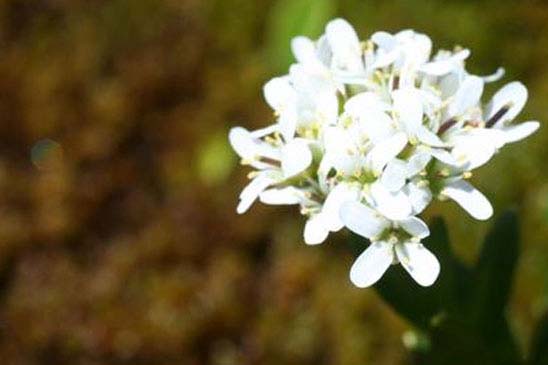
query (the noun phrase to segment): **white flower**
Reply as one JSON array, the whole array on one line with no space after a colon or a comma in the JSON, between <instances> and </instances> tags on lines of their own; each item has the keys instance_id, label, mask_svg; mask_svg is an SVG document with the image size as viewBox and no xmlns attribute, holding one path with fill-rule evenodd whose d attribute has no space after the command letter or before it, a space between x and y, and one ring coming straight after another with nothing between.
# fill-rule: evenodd
<instances>
[{"instance_id":1,"label":"white flower","mask_svg":"<svg viewBox=\"0 0 548 365\"><path fill-rule=\"evenodd\" d=\"M244 164L255 169L249 175L251 180L241 193L237 211L243 214L255 200L272 205L297 205L306 219L303 235L305 243L312 245L323 243L330 234L345 227L369 240L371 244L352 266L350 278L359 288L373 285L393 263L401 263L417 283L424 286L433 284L441 270L437 258L419 242L429 234L428 227L418 217L432 201L451 199L477 220L485 220L492 216L493 209L488 199L468 182L473 170L485 164L504 146L526 138L540 127L535 120L514 125L514 120L523 108L528 96L526 87L518 82L511 82L499 90L487 104L482 103L484 84L498 80L505 72L500 68L491 76L478 76L467 71L465 62L470 56L469 49L440 50L432 57L432 40L427 36L408 29L397 33L375 32L369 40L361 41L352 26L343 19L335 19L327 24L324 34L317 41L301 36L292 40L291 47L297 62L290 67L288 74L270 80L264 87L264 97L274 112L274 124L253 132L237 126L229 132L230 143Z\"/></svg>"},{"instance_id":2,"label":"white flower","mask_svg":"<svg viewBox=\"0 0 548 365\"><path fill-rule=\"evenodd\" d=\"M341 218L347 227L354 232L369 239L371 244L356 260L350 272L350 279L357 287L368 287L377 282L392 263L401 263L404 268L413 278L416 282L423 286L430 286L436 279L440 270L439 263L435 256L420 243L420 239L427 237L429 233L428 228L424 222L415 217L409 217L402 220L390 220L359 202L346 202L341 209Z\"/></svg>"},{"instance_id":3,"label":"white flower","mask_svg":"<svg viewBox=\"0 0 548 365\"><path fill-rule=\"evenodd\" d=\"M252 180L240 195L240 202L236 211L241 214L248 210L251 205L267 187L282 182L299 174L307 169L312 161L312 154L306 140L297 138L292 140L288 143L277 146L270 144L259 139L245 129L237 126L230 131L229 138L232 146L242 159L244 163L249 164L258 169L256 172L251 175Z\"/></svg>"}]
</instances>

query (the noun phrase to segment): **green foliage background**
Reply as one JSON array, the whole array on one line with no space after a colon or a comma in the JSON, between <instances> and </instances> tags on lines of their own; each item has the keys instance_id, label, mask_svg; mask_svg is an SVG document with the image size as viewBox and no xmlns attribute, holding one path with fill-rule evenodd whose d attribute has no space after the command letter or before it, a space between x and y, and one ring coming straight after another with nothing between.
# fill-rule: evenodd
<instances>
[{"instance_id":1,"label":"green foliage background","mask_svg":"<svg viewBox=\"0 0 548 365\"><path fill-rule=\"evenodd\" d=\"M473 51L468 66L475 72L488 75L501 65L507 69L506 81L521 80L530 88L530 99L520 118L548 122L548 8L546 1L468 0L427 1L288 0L6 0L0 1L0 358L4 364L300 364L407 364L406 345L421 343L407 322L383 303L374 290L354 289L347 278L352 259L344 244L345 233L334 235L321 247L305 247L301 237L303 221L295 209L255 206L244 216L235 215L236 198L247 179L227 143L226 134L231 126L262 127L273 119L260 93L263 82L284 70L290 61L289 38L299 33L317 36L331 17L342 16L352 22L363 38L378 30L395 31L409 27L431 35L437 47L467 46ZM545 126L526 142L507 147L473 177L473 182L492 200L497 214L513 206L520 216L522 250L507 315L522 349L528 348L534 326L548 307L548 130ZM427 220L438 215L445 217L454 252L466 262L474 263L489 223L474 221L452 203L434 204L426 213ZM490 95L504 80L486 90Z\"/></svg>"}]
</instances>

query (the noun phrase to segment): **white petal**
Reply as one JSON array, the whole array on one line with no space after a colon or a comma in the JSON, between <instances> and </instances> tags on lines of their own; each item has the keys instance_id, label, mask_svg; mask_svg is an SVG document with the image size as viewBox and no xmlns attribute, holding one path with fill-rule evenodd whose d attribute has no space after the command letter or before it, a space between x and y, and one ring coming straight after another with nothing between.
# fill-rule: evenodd
<instances>
[{"instance_id":1,"label":"white petal","mask_svg":"<svg viewBox=\"0 0 548 365\"><path fill-rule=\"evenodd\" d=\"M412 212L412 206L406 194L401 191L394 193L391 192L378 182L371 185L371 194L376 204L376 209L387 218L393 220L403 220L410 216Z\"/></svg>"},{"instance_id":2,"label":"white petal","mask_svg":"<svg viewBox=\"0 0 548 365\"><path fill-rule=\"evenodd\" d=\"M298 62L305 64L312 63L316 60L315 49L314 43L308 38L303 36L297 36L291 40L291 48L294 55Z\"/></svg>"},{"instance_id":3,"label":"white petal","mask_svg":"<svg viewBox=\"0 0 548 365\"><path fill-rule=\"evenodd\" d=\"M393 63L397 60L400 55L400 50L397 48L387 52L380 48L376 52L374 61L370 67L372 70L385 67Z\"/></svg>"},{"instance_id":4,"label":"white petal","mask_svg":"<svg viewBox=\"0 0 548 365\"><path fill-rule=\"evenodd\" d=\"M540 126L539 122L535 121L528 121L520 124L507 127L505 127L502 129L504 132L505 143L512 143L523 139L529 136L535 132Z\"/></svg>"},{"instance_id":5,"label":"white petal","mask_svg":"<svg viewBox=\"0 0 548 365\"><path fill-rule=\"evenodd\" d=\"M296 94L287 77L277 77L272 79L265 84L263 88L263 93L266 101L274 110L278 111L285 108L287 104L292 102L296 99Z\"/></svg>"},{"instance_id":6,"label":"white petal","mask_svg":"<svg viewBox=\"0 0 548 365\"><path fill-rule=\"evenodd\" d=\"M513 120L520 112L523 108L527 100L528 94L527 89L521 82L512 82L507 84L496 93L486 108L485 120L489 120L491 118L504 107L509 107L509 109L499 120L495 125L507 120Z\"/></svg>"},{"instance_id":7,"label":"white petal","mask_svg":"<svg viewBox=\"0 0 548 365\"><path fill-rule=\"evenodd\" d=\"M350 279L355 286L362 288L369 287L378 281L390 266L394 258L393 245L383 241L378 241L372 243L355 261L350 271Z\"/></svg>"},{"instance_id":8,"label":"white petal","mask_svg":"<svg viewBox=\"0 0 548 365\"><path fill-rule=\"evenodd\" d=\"M493 157L497 149L497 142L498 138L493 132L491 138L486 134L473 136L472 135L461 138L457 141L451 153L456 161L458 166L459 165L465 166L467 169L471 170L483 165ZM498 132L495 129L491 129L486 131Z\"/></svg>"},{"instance_id":9,"label":"white petal","mask_svg":"<svg viewBox=\"0 0 548 365\"><path fill-rule=\"evenodd\" d=\"M399 225L407 232L413 236L421 239L429 236L430 232L428 226L421 219L412 216L404 220L398 222Z\"/></svg>"},{"instance_id":10,"label":"white petal","mask_svg":"<svg viewBox=\"0 0 548 365\"><path fill-rule=\"evenodd\" d=\"M491 217L493 213L493 209L490 203L484 195L470 184L463 180L457 180L446 185L443 189L441 193L455 201L473 217L479 220L485 220Z\"/></svg>"},{"instance_id":11,"label":"white petal","mask_svg":"<svg viewBox=\"0 0 548 365\"><path fill-rule=\"evenodd\" d=\"M340 183L332 189L325 200L322 211L327 229L331 231L339 231L344 225L340 218L340 210L342 205L346 202L350 201L354 201L358 200L359 190L357 187L344 183Z\"/></svg>"},{"instance_id":12,"label":"white petal","mask_svg":"<svg viewBox=\"0 0 548 365\"><path fill-rule=\"evenodd\" d=\"M260 195L259 198L262 203L273 205L286 205L299 204L304 198L304 192L291 186L279 189L271 189L263 191Z\"/></svg>"},{"instance_id":13,"label":"white petal","mask_svg":"<svg viewBox=\"0 0 548 365\"><path fill-rule=\"evenodd\" d=\"M366 163L371 170L376 174L379 175L388 162L394 158L403 150L407 143L407 138L405 134L400 132L387 139L380 142L366 155Z\"/></svg>"},{"instance_id":14,"label":"white petal","mask_svg":"<svg viewBox=\"0 0 548 365\"><path fill-rule=\"evenodd\" d=\"M273 179L264 175L257 175L244 189L240 195L240 203L238 204L237 211L238 214L242 214L248 210L251 205L267 187L274 183Z\"/></svg>"},{"instance_id":15,"label":"white petal","mask_svg":"<svg viewBox=\"0 0 548 365\"><path fill-rule=\"evenodd\" d=\"M255 157L257 149L256 148L256 144L251 136L249 131L244 128L240 127L233 127L229 132L229 141L232 147L241 158L246 159L250 159Z\"/></svg>"},{"instance_id":16,"label":"white petal","mask_svg":"<svg viewBox=\"0 0 548 365\"><path fill-rule=\"evenodd\" d=\"M262 138L273 133L274 133L279 130L279 128L278 124L274 124L267 127L255 130L250 132L251 137L255 139Z\"/></svg>"},{"instance_id":17,"label":"white petal","mask_svg":"<svg viewBox=\"0 0 548 365\"><path fill-rule=\"evenodd\" d=\"M405 30L396 34L395 36L403 49L405 56L404 62L414 70L419 66L425 63L429 59L432 47L432 42L430 38L424 34L417 33L411 30Z\"/></svg>"},{"instance_id":18,"label":"white petal","mask_svg":"<svg viewBox=\"0 0 548 365\"><path fill-rule=\"evenodd\" d=\"M422 124L423 109L422 100L420 96L420 93L417 89L409 88L399 89L394 91L392 95L394 108L399 117L400 122L405 128L408 133L414 133Z\"/></svg>"},{"instance_id":19,"label":"white petal","mask_svg":"<svg viewBox=\"0 0 548 365\"><path fill-rule=\"evenodd\" d=\"M434 133L429 130L425 127L420 125L416 131L416 136L419 140L420 141L426 145L434 147L444 147L446 144Z\"/></svg>"},{"instance_id":20,"label":"white petal","mask_svg":"<svg viewBox=\"0 0 548 365\"><path fill-rule=\"evenodd\" d=\"M505 73L505 69L503 67L499 67L493 74L482 76L483 81L486 83L488 83L495 82L499 80L503 77Z\"/></svg>"},{"instance_id":21,"label":"white petal","mask_svg":"<svg viewBox=\"0 0 548 365\"><path fill-rule=\"evenodd\" d=\"M393 35L387 32L383 31L379 31L375 33L371 36L371 40L381 48L389 50L395 47L397 43L396 39Z\"/></svg>"},{"instance_id":22,"label":"white petal","mask_svg":"<svg viewBox=\"0 0 548 365\"><path fill-rule=\"evenodd\" d=\"M295 136L295 132L297 127L297 122L298 118L296 110L291 108L289 108L280 113L278 120L278 128L283 137L285 141L289 141Z\"/></svg>"},{"instance_id":23,"label":"white petal","mask_svg":"<svg viewBox=\"0 0 548 365\"><path fill-rule=\"evenodd\" d=\"M370 208L361 203L354 201L350 201L343 203L340 209L340 218L344 225L353 232L368 239L372 239L379 235L389 226L389 222L383 217Z\"/></svg>"},{"instance_id":24,"label":"white petal","mask_svg":"<svg viewBox=\"0 0 548 365\"><path fill-rule=\"evenodd\" d=\"M372 108L362 114L359 120L360 122L359 127L366 135L370 139L372 143L377 144L390 137L396 133L392 120L386 113Z\"/></svg>"},{"instance_id":25,"label":"white petal","mask_svg":"<svg viewBox=\"0 0 548 365\"><path fill-rule=\"evenodd\" d=\"M295 90L291 85L287 77L278 77L272 79L266 83L263 89L264 96L267 102L279 115L279 130L287 141L294 137L297 121L296 107L297 99L297 95Z\"/></svg>"},{"instance_id":26,"label":"white petal","mask_svg":"<svg viewBox=\"0 0 548 365\"><path fill-rule=\"evenodd\" d=\"M433 157L442 162L446 164L454 166L458 166L459 164L458 162L452 154L444 149L432 148L429 152Z\"/></svg>"},{"instance_id":27,"label":"white petal","mask_svg":"<svg viewBox=\"0 0 548 365\"><path fill-rule=\"evenodd\" d=\"M316 53L318 58L324 66L329 66L331 61L332 55L331 47L330 46L326 36L322 35L318 40L316 44Z\"/></svg>"},{"instance_id":28,"label":"white petal","mask_svg":"<svg viewBox=\"0 0 548 365\"><path fill-rule=\"evenodd\" d=\"M403 161L398 159L394 159L388 163L385 169L382 174L381 179L382 184L388 188L388 190L393 192L401 189L405 184L406 179L407 175L407 164Z\"/></svg>"},{"instance_id":29,"label":"white petal","mask_svg":"<svg viewBox=\"0 0 548 365\"><path fill-rule=\"evenodd\" d=\"M267 157L271 159L278 160L280 159L280 154L278 149L263 141L254 137L254 132L250 132L244 128L240 127L235 127L230 130L229 135L229 141L232 147L242 159L253 160L258 157Z\"/></svg>"},{"instance_id":30,"label":"white petal","mask_svg":"<svg viewBox=\"0 0 548 365\"><path fill-rule=\"evenodd\" d=\"M362 92L353 96L345 103L344 108L346 112L350 115L354 117L366 116L372 109L376 111L387 111L390 107L387 103L383 102L378 94L374 92Z\"/></svg>"},{"instance_id":31,"label":"white petal","mask_svg":"<svg viewBox=\"0 0 548 365\"><path fill-rule=\"evenodd\" d=\"M404 268L419 285L426 287L432 285L436 280L440 271L440 264L436 257L420 243L410 243L397 244L395 249L398 259Z\"/></svg>"},{"instance_id":32,"label":"white petal","mask_svg":"<svg viewBox=\"0 0 548 365\"><path fill-rule=\"evenodd\" d=\"M457 91L460 85L461 78L459 72L453 72L441 77L439 84L442 99L446 99L454 95Z\"/></svg>"},{"instance_id":33,"label":"white petal","mask_svg":"<svg viewBox=\"0 0 548 365\"><path fill-rule=\"evenodd\" d=\"M296 175L302 172L308 168L312 161L312 154L308 145L305 140L295 139L282 147L281 167L285 177L288 178Z\"/></svg>"},{"instance_id":34,"label":"white petal","mask_svg":"<svg viewBox=\"0 0 548 365\"><path fill-rule=\"evenodd\" d=\"M415 182L409 182L404 189L410 201L413 210L413 214L418 214L422 212L428 205L432 199L432 194L430 190L426 184L422 185Z\"/></svg>"},{"instance_id":35,"label":"white petal","mask_svg":"<svg viewBox=\"0 0 548 365\"><path fill-rule=\"evenodd\" d=\"M328 22L325 33L334 55L343 58L355 56L359 57L360 53L360 44L359 39L353 27L346 21L340 18Z\"/></svg>"},{"instance_id":36,"label":"white petal","mask_svg":"<svg viewBox=\"0 0 548 365\"><path fill-rule=\"evenodd\" d=\"M386 32L381 31L374 33L371 37L372 42L378 45L378 48L376 52L374 57L374 61L370 67L372 69L380 68L385 67L391 64L396 61L400 54L400 50L397 46L397 42L396 38L392 35Z\"/></svg>"},{"instance_id":37,"label":"white petal","mask_svg":"<svg viewBox=\"0 0 548 365\"><path fill-rule=\"evenodd\" d=\"M347 131L337 126L330 126L325 129L325 133L323 135L323 141L326 152L343 153L347 150L349 142L349 136Z\"/></svg>"},{"instance_id":38,"label":"white petal","mask_svg":"<svg viewBox=\"0 0 548 365\"><path fill-rule=\"evenodd\" d=\"M333 168L340 174L344 176L348 176L352 174L359 169L361 165L359 159L353 156L346 154L340 154L329 152L324 155L321 163L321 167L323 171L329 172L330 169ZM324 170L327 168L329 170Z\"/></svg>"},{"instance_id":39,"label":"white petal","mask_svg":"<svg viewBox=\"0 0 548 365\"><path fill-rule=\"evenodd\" d=\"M337 18L329 22L326 27L326 35L328 40L331 45L332 49L335 51L338 47L342 47L346 44L357 45L359 46L359 39L352 25L345 20L341 18Z\"/></svg>"},{"instance_id":40,"label":"white petal","mask_svg":"<svg viewBox=\"0 0 548 365\"><path fill-rule=\"evenodd\" d=\"M418 174L425 169L428 164L431 160L431 154L426 152L421 151L414 154L409 158L407 168L407 177L412 177Z\"/></svg>"},{"instance_id":41,"label":"white petal","mask_svg":"<svg viewBox=\"0 0 548 365\"><path fill-rule=\"evenodd\" d=\"M307 220L304 231L304 239L306 244L311 245L315 245L323 243L327 237L329 233L325 226L323 217L318 213Z\"/></svg>"},{"instance_id":42,"label":"white petal","mask_svg":"<svg viewBox=\"0 0 548 365\"><path fill-rule=\"evenodd\" d=\"M449 73L458 67L459 63L466 59L470 55L470 51L466 49L461 51L448 58L437 61L430 62L423 65L420 68L421 71L430 75L441 76Z\"/></svg>"},{"instance_id":43,"label":"white petal","mask_svg":"<svg viewBox=\"0 0 548 365\"><path fill-rule=\"evenodd\" d=\"M469 108L476 106L480 101L481 96L483 92L484 81L480 77L474 76L467 76L462 82L458 90L454 96L453 102L449 105L448 112L449 117L459 116L466 112Z\"/></svg>"}]
</instances>

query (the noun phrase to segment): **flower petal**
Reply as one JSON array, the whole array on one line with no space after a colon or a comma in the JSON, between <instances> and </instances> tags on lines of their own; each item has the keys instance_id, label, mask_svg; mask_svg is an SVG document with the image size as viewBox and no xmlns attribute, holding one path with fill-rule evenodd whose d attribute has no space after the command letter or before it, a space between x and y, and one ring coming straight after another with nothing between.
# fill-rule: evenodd
<instances>
[{"instance_id":1,"label":"flower petal","mask_svg":"<svg viewBox=\"0 0 548 365\"><path fill-rule=\"evenodd\" d=\"M407 166L407 177L412 177L418 174L425 169L428 164L431 160L431 154L426 152L421 151L414 154L409 158Z\"/></svg>"},{"instance_id":2,"label":"flower petal","mask_svg":"<svg viewBox=\"0 0 548 365\"><path fill-rule=\"evenodd\" d=\"M378 47L375 54L374 60L370 67L372 69L380 68L385 67L393 63L398 58L400 54L400 50L397 46L397 40L392 34L382 31L374 33L371 37L371 41L377 45Z\"/></svg>"},{"instance_id":3,"label":"flower petal","mask_svg":"<svg viewBox=\"0 0 548 365\"><path fill-rule=\"evenodd\" d=\"M273 133L277 132L279 129L279 127L277 123L267 127L255 130L250 132L250 136L255 139L262 138Z\"/></svg>"},{"instance_id":4,"label":"flower petal","mask_svg":"<svg viewBox=\"0 0 548 365\"><path fill-rule=\"evenodd\" d=\"M266 188L275 182L275 180L263 174L260 174L251 181L243 190L240 195L240 201L237 207L237 213L242 214L248 210L253 203Z\"/></svg>"},{"instance_id":5,"label":"flower petal","mask_svg":"<svg viewBox=\"0 0 548 365\"><path fill-rule=\"evenodd\" d=\"M366 156L366 163L371 171L379 176L386 164L398 155L403 150L407 143L407 138L404 133L400 132L387 139L379 142Z\"/></svg>"},{"instance_id":6,"label":"flower petal","mask_svg":"<svg viewBox=\"0 0 548 365\"><path fill-rule=\"evenodd\" d=\"M368 239L372 239L379 235L389 226L389 222L383 217L370 208L361 203L354 201L348 201L341 205L340 212L340 218L344 225L353 232Z\"/></svg>"},{"instance_id":7,"label":"flower petal","mask_svg":"<svg viewBox=\"0 0 548 365\"><path fill-rule=\"evenodd\" d=\"M316 53L318 58L324 66L329 66L332 56L332 51L326 36L324 34L317 40L316 47Z\"/></svg>"},{"instance_id":8,"label":"flower petal","mask_svg":"<svg viewBox=\"0 0 548 365\"><path fill-rule=\"evenodd\" d=\"M535 132L540 126L539 122L535 121L524 122L519 124L503 128L504 134L505 143L511 143L516 142L525 138L529 136Z\"/></svg>"},{"instance_id":9,"label":"flower petal","mask_svg":"<svg viewBox=\"0 0 548 365\"><path fill-rule=\"evenodd\" d=\"M391 50L387 52L383 48L379 48L376 54L373 62L370 67L371 71L372 70L385 67L393 63L397 60L400 55L400 50L397 48Z\"/></svg>"},{"instance_id":10,"label":"flower petal","mask_svg":"<svg viewBox=\"0 0 548 365\"><path fill-rule=\"evenodd\" d=\"M278 77L272 79L266 83L263 89L264 96L268 104L276 111L279 116L279 129L286 141L289 141L294 135L297 123L297 113L296 111L297 95L295 90L289 82L288 77Z\"/></svg>"},{"instance_id":11,"label":"flower petal","mask_svg":"<svg viewBox=\"0 0 548 365\"><path fill-rule=\"evenodd\" d=\"M260 195L259 198L262 203L272 205L288 205L299 204L303 200L304 196L304 192L292 186L288 186L280 189L271 189L263 191Z\"/></svg>"},{"instance_id":12,"label":"flower petal","mask_svg":"<svg viewBox=\"0 0 548 365\"><path fill-rule=\"evenodd\" d=\"M329 232L325 226L323 218L321 214L316 214L308 219L305 225L304 234L304 240L307 245L315 245L323 243L328 236Z\"/></svg>"},{"instance_id":13,"label":"flower petal","mask_svg":"<svg viewBox=\"0 0 548 365\"><path fill-rule=\"evenodd\" d=\"M398 223L403 229L414 237L421 239L429 236L430 232L428 226L420 219L413 216L398 222Z\"/></svg>"},{"instance_id":14,"label":"flower petal","mask_svg":"<svg viewBox=\"0 0 548 365\"><path fill-rule=\"evenodd\" d=\"M420 243L407 242L402 244L397 244L395 247L396 254L398 259L404 268L419 285L426 287L432 285L436 280L439 275L440 269L440 264L436 257Z\"/></svg>"},{"instance_id":15,"label":"flower petal","mask_svg":"<svg viewBox=\"0 0 548 365\"><path fill-rule=\"evenodd\" d=\"M340 63L344 63L344 68L355 70L360 67L361 49L359 39L353 27L346 21L340 18L338 18L329 22L326 27L325 33L333 53L334 59Z\"/></svg>"},{"instance_id":16,"label":"flower petal","mask_svg":"<svg viewBox=\"0 0 548 365\"><path fill-rule=\"evenodd\" d=\"M406 131L409 133L414 133L422 124L423 110L423 106L419 91L413 88L397 89L392 93L393 105L401 123L405 126Z\"/></svg>"},{"instance_id":17,"label":"flower petal","mask_svg":"<svg viewBox=\"0 0 548 365\"><path fill-rule=\"evenodd\" d=\"M505 74L505 70L503 67L499 67L493 74L482 76L483 81L486 83L496 82L497 81L501 79Z\"/></svg>"},{"instance_id":18,"label":"flower petal","mask_svg":"<svg viewBox=\"0 0 548 365\"><path fill-rule=\"evenodd\" d=\"M299 139L295 139L283 146L281 152L281 166L285 179L296 175L302 172L308 168L312 161L312 153L306 141Z\"/></svg>"},{"instance_id":19,"label":"flower petal","mask_svg":"<svg viewBox=\"0 0 548 365\"><path fill-rule=\"evenodd\" d=\"M408 196L409 200L413 209L413 214L418 214L422 212L428 205L432 199L432 194L430 190L426 184L423 185L415 182L411 182L405 186L404 190Z\"/></svg>"},{"instance_id":20,"label":"flower petal","mask_svg":"<svg viewBox=\"0 0 548 365\"><path fill-rule=\"evenodd\" d=\"M390 266L393 260L394 254L392 244L382 241L378 241L372 243L355 261L350 271L350 279L354 285L360 288L369 287L378 281Z\"/></svg>"},{"instance_id":21,"label":"flower petal","mask_svg":"<svg viewBox=\"0 0 548 365\"><path fill-rule=\"evenodd\" d=\"M383 31L376 31L371 37L372 42L373 42L381 48L386 49L386 50L394 48L397 44L395 37L391 34L387 32Z\"/></svg>"},{"instance_id":22,"label":"flower petal","mask_svg":"<svg viewBox=\"0 0 548 365\"><path fill-rule=\"evenodd\" d=\"M457 68L460 62L464 60L470 55L470 51L467 48L447 58L440 60L427 63L421 66L420 69L424 73L435 76L441 76L449 73Z\"/></svg>"},{"instance_id":23,"label":"flower petal","mask_svg":"<svg viewBox=\"0 0 548 365\"><path fill-rule=\"evenodd\" d=\"M400 48L404 56L402 61L409 67L414 70L424 63L429 59L432 47L432 42L430 38L424 34L418 33L411 30L404 30L397 33L395 37L399 43L398 48ZM410 81L415 78L411 73L402 73L400 82L407 78ZM408 85L411 86L415 83L409 82Z\"/></svg>"},{"instance_id":24,"label":"flower petal","mask_svg":"<svg viewBox=\"0 0 548 365\"><path fill-rule=\"evenodd\" d=\"M459 165L458 162L453 155L449 152L443 149L436 148L432 148L429 152L433 157L442 162L448 165L457 166Z\"/></svg>"},{"instance_id":25,"label":"flower petal","mask_svg":"<svg viewBox=\"0 0 548 365\"><path fill-rule=\"evenodd\" d=\"M280 159L280 154L278 149L269 144L264 142L261 140L254 137L254 132L250 132L244 128L240 127L235 127L230 130L229 135L229 141L232 147L242 159L253 160L259 157L267 157L271 159L278 160Z\"/></svg>"},{"instance_id":26,"label":"flower petal","mask_svg":"<svg viewBox=\"0 0 548 365\"><path fill-rule=\"evenodd\" d=\"M497 141L500 140L500 134L499 130L493 129L485 129L484 131L493 132L491 133L484 133L473 135L468 135L457 139L451 153L457 165L463 166L468 169L471 170L483 165L492 158L500 145ZM454 165L454 163L450 163L449 164Z\"/></svg>"},{"instance_id":27,"label":"flower petal","mask_svg":"<svg viewBox=\"0 0 548 365\"><path fill-rule=\"evenodd\" d=\"M279 111L285 108L289 103L293 102L296 98L296 93L294 89L289 82L288 77L275 77L266 83L263 88L263 93L266 101L274 110Z\"/></svg>"},{"instance_id":28,"label":"flower petal","mask_svg":"<svg viewBox=\"0 0 548 365\"><path fill-rule=\"evenodd\" d=\"M359 47L359 39L352 25L342 18L338 18L331 21L327 24L325 33L333 51L336 52L340 49L345 49L348 47Z\"/></svg>"},{"instance_id":29,"label":"flower petal","mask_svg":"<svg viewBox=\"0 0 548 365\"><path fill-rule=\"evenodd\" d=\"M446 185L442 190L442 194L452 199L471 215L473 217L479 220L485 220L491 217L493 213L493 209L490 203L484 195L470 184L463 180L457 180Z\"/></svg>"},{"instance_id":30,"label":"flower petal","mask_svg":"<svg viewBox=\"0 0 548 365\"><path fill-rule=\"evenodd\" d=\"M401 191L392 193L385 188L379 181L371 185L371 194L375 202L377 210L388 219L395 220L403 220L410 216L412 212L412 206L406 194Z\"/></svg>"},{"instance_id":31,"label":"flower petal","mask_svg":"<svg viewBox=\"0 0 548 365\"><path fill-rule=\"evenodd\" d=\"M480 77L474 76L467 76L462 82L454 97L453 101L448 108L448 116L451 117L462 115L469 109L474 106L478 105L483 92L484 82Z\"/></svg>"},{"instance_id":32,"label":"flower petal","mask_svg":"<svg viewBox=\"0 0 548 365\"><path fill-rule=\"evenodd\" d=\"M389 138L396 133L392 120L385 112L371 108L359 117L360 124L359 127L362 132L366 135L373 144L377 144Z\"/></svg>"},{"instance_id":33,"label":"flower petal","mask_svg":"<svg viewBox=\"0 0 548 365\"><path fill-rule=\"evenodd\" d=\"M520 82L512 82L507 84L497 92L495 94L486 108L485 116L485 120L489 121L493 117L504 108L509 108L504 114L505 115L499 116L495 126L501 124L507 120L513 120L522 110L528 98L528 92L526 87Z\"/></svg>"},{"instance_id":34,"label":"flower petal","mask_svg":"<svg viewBox=\"0 0 548 365\"><path fill-rule=\"evenodd\" d=\"M382 184L387 187L388 191L394 192L399 190L405 185L407 174L407 164L403 161L398 159L394 159L388 163L382 174L381 179Z\"/></svg>"},{"instance_id":35,"label":"flower petal","mask_svg":"<svg viewBox=\"0 0 548 365\"><path fill-rule=\"evenodd\" d=\"M322 209L322 214L324 217L326 227L331 231L339 231L344 225L340 218L340 211L341 207L345 202L358 200L359 190L357 187L344 183L340 183L331 190L324 202Z\"/></svg>"},{"instance_id":36,"label":"flower petal","mask_svg":"<svg viewBox=\"0 0 548 365\"><path fill-rule=\"evenodd\" d=\"M297 61L304 64L309 64L313 63L316 59L315 48L314 43L307 37L301 36L297 36L291 40L291 48L294 55Z\"/></svg>"},{"instance_id":37,"label":"flower petal","mask_svg":"<svg viewBox=\"0 0 548 365\"><path fill-rule=\"evenodd\" d=\"M387 111L390 107L387 103L383 101L377 93L373 92L362 92L353 96L345 102L344 108L347 113L352 116L355 117L367 116L367 113L371 111L372 109L376 111Z\"/></svg>"},{"instance_id":38,"label":"flower petal","mask_svg":"<svg viewBox=\"0 0 548 365\"><path fill-rule=\"evenodd\" d=\"M416 136L419 140L420 141L426 145L434 147L445 147L446 144L434 133L427 129L427 128L423 126L419 126L415 133L416 133Z\"/></svg>"},{"instance_id":39,"label":"flower petal","mask_svg":"<svg viewBox=\"0 0 548 365\"><path fill-rule=\"evenodd\" d=\"M230 129L229 134L229 141L232 147L239 156L244 159L249 159L255 157L256 153L256 145L251 136L249 131L244 128L240 127L235 127Z\"/></svg>"}]
</instances>

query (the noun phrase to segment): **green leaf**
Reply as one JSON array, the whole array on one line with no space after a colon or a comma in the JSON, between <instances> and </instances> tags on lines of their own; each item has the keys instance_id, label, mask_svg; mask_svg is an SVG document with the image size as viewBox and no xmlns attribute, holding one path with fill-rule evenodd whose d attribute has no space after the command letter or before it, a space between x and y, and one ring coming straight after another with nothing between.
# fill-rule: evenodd
<instances>
[{"instance_id":1,"label":"green leaf","mask_svg":"<svg viewBox=\"0 0 548 365\"><path fill-rule=\"evenodd\" d=\"M475 281L473 308L475 313L474 320L477 325L485 331L497 331L495 324L503 314L509 298L514 273L519 254L519 237L517 216L514 212L508 211L497 220L485 239L478 262L474 271Z\"/></svg>"},{"instance_id":2,"label":"green leaf","mask_svg":"<svg viewBox=\"0 0 548 365\"><path fill-rule=\"evenodd\" d=\"M546 313L538 324L535 330L532 341L530 353L529 354L528 365L548 365L548 313Z\"/></svg>"},{"instance_id":3,"label":"green leaf","mask_svg":"<svg viewBox=\"0 0 548 365\"><path fill-rule=\"evenodd\" d=\"M485 344L486 353L498 364L508 364L517 363L520 357L519 350L512 334L505 316L505 310L510 294L514 272L519 255L519 231L517 215L512 211L508 211L499 217L485 239L478 262L474 270L474 290L469 307L468 319L471 326L475 328L477 335Z\"/></svg>"},{"instance_id":4,"label":"green leaf","mask_svg":"<svg viewBox=\"0 0 548 365\"><path fill-rule=\"evenodd\" d=\"M334 16L335 10L335 2L332 0L278 0L274 5L270 12L267 27L267 54L268 58L272 64L273 69L280 72L286 70L294 58L291 53L290 42L293 37L300 35L316 38L321 34L326 23Z\"/></svg>"}]
</instances>

